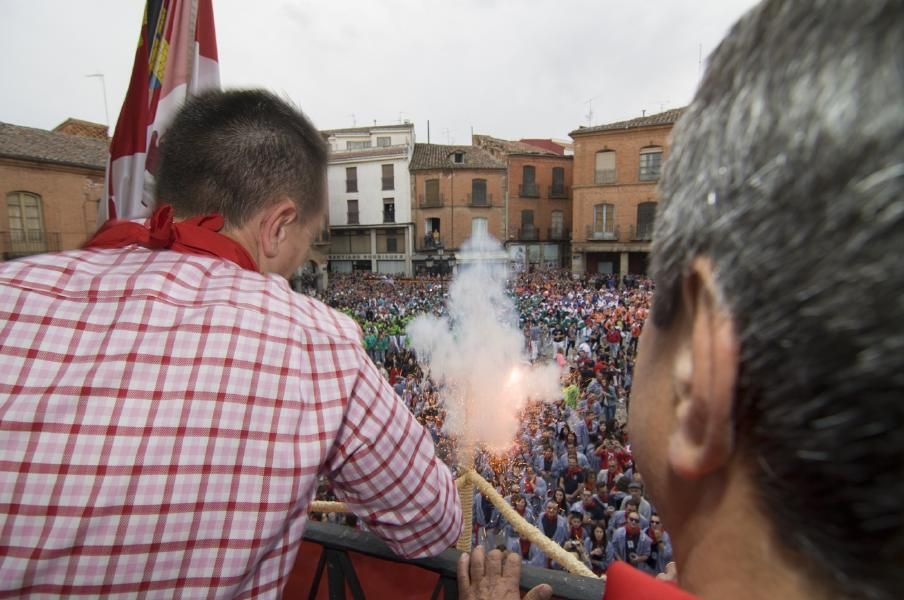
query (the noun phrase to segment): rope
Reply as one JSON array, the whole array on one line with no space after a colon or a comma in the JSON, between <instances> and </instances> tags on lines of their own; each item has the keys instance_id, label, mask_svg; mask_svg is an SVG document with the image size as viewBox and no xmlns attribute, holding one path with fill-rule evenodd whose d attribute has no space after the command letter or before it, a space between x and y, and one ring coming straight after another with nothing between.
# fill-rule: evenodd
<instances>
[{"instance_id":1,"label":"rope","mask_svg":"<svg viewBox=\"0 0 904 600\"><path fill-rule=\"evenodd\" d=\"M327 513L331 512L336 513L345 513L352 512L352 510L345 502L329 501L314 501L309 505L308 512L318 512ZM469 484L469 480L465 477L460 477L455 480L456 489L460 489L464 486Z\"/></svg>"},{"instance_id":2,"label":"rope","mask_svg":"<svg viewBox=\"0 0 904 600\"><path fill-rule=\"evenodd\" d=\"M473 525L473 491L474 485L470 478L466 475L460 478L465 480L464 484L459 487L459 495L462 512L463 522L462 530L460 536L456 545L456 549L463 552L471 552ZM474 472L472 469L465 473Z\"/></svg>"},{"instance_id":3,"label":"rope","mask_svg":"<svg viewBox=\"0 0 904 600\"><path fill-rule=\"evenodd\" d=\"M571 573L594 578L598 577L582 563L549 538L541 531L527 521L511 507L497 491L494 487L475 471L471 469L462 476L469 478L474 484L491 502L499 511L503 518L514 527L516 531L536 545L549 557L557 562Z\"/></svg>"}]
</instances>

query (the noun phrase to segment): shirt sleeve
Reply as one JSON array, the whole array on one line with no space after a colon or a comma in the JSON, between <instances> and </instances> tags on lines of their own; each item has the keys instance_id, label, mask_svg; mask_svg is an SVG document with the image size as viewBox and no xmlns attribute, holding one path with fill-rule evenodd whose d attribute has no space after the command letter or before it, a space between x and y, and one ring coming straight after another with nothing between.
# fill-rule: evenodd
<instances>
[{"instance_id":1,"label":"shirt sleeve","mask_svg":"<svg viewBox=\"0 0 904 600\"><path fill-rule=\"evenodd\" d=\"M462 514L457 491L449 468L436 457L432 438L398 397L362 351L357 350L359 373L350 391L345 420L339 432L335 449L326 465L337 496L349 504L351 509L398 554L407 558L434 556L451 546L457 539L462 529Z\"/></svg>"}]
</instances>

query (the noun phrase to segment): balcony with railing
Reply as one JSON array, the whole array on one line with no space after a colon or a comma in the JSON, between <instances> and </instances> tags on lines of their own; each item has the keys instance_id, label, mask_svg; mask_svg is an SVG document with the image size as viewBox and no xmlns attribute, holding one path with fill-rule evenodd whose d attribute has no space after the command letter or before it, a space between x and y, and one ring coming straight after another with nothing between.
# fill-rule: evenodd
<instances>
[{"instance_id":1,"label":"balcony with railing","mask_svg":"<svg viewBox=\"0 0 904 600\"><path fill-rule=\"evenodd\" d=\"M56 252L61 250L61 237L59 232L47 232L35 230L29 231L16 230L7 232L0 232L0 251L5 258L13 258L49 252Z\"/></svg>"},{"instance_id":2,"label":"balcony with railing","mask_svg":"<svg viewBox=\"0 0 904 600\"><path fill-rule=\"evenodd\" d=\"M522 225L517 231L517 240L533 241L537 241L539 238L539 228L533 225Z\"/></svg>"},{"instance_id":3,"label":"balcony with railing","mask_svg":"<svg viewBox=\"0 0 904 600\"><path fill-rule=\"evenodd\" d=\"M356 179L346 179L346 193L358 193L358 185Z\"/></svg>"},{"instance_id":4,"label":"balcony with railing","mask_svg":"<svg viewBox=\"0 0 904 600\"><path fill-rule=\"evenodd\" d=\"M359 211L347 211L347 224L352 225L359 224Z\"/></svg>"},{"instance_id":5,"label":"balcony with railing","mask_svg":"<svg viewBox=\"0 0 904 600\"><path fill-rule=\"evenodd\" d=\"M552 228L548 228L547 233L547 239L551 241L566 241L570 239L570 230L560 227L554 227Z\"/></svg>"},{"instance_id":6,"label":"balcony with railing","mask_svg":"<svg viewBox=\"0 0 904 600\"><path fill-rule=\"evenodd\" d=\"M594 183L599 184L614 184L616 181L616 169L599 169L595 171Z\"/></svg>"},{"instance_id":7,"label":"balcony with railing","mask_svg":"<svg viewBox=\"0 0 904 600\"><path fill-rule=\"evenodd\" d=\"M420 250L432 250L436 249L443 248L443 241L441 236L437 235L433 235L433 233L428 233L423 237L422 244Z\"/></svg>"},{"instance_id":8,"label":"balcony with railing","mask_svg":"<svg viewBox=\"0 0 904 600\"><path fill-rule=\"evenodd\" d=\"M493 194L480 194L474 195L468 192L467 197L467 203L469 207L476 208L491 208L493 205Z\"/></svg>"},{"instance_id":9,"label":"balcony with railing","mask_svg":"<svg viewBox=\"0 0 904 600\"><path fill-rule=\"evenodd\" d=\"M651 223L642 223L644 224L632 225L630 227L630 239L637 241L652 241L654 225Z\"/></svg>"},{"instance_id":10,"label":"balcony with railing","mask_svg":"<svg viewBox=\"0 0 904 600\"><path fill-rule=\"evenodd\" d=\"M526 182L519 185L519 197L535 198L539 198L540 194L539 189L539 185L534 182Z\"/></svg>"},{"instance_id":11,"label":"balcony with railing","mask_svg":"<svg viewBox=\"0 0 904 600\"><path fill-rule=\"evenodd\" d=\"M562 184L560 185L554 184L549 186L548 191L548 197L551 199L567 199L569 192L569 186Z\"/></svg>"},{"instance_id":12,"label":"balcony with railing","mask_svg":"<svg viewBox=\"0 0 904 600\"><path fill-rule=\"evenodd\" d=\"M444 195L441 194L434 196L420 194L418 197L418 203L420 208L442 208L444 205Z\"/></svg>"},{"instance_id":13,"label":"balcony with railing","mask_svg":"<svg viewBox=\"0 0 904 600\"><path fill-rule=\"evenodd\" d=\"M615 241L619 239L619 225L586 225L586 239L589 241Z\"/></svg>"},{"instance_id":14,"label":"balcony with railing","mask_svg":"<svg viewBox=\"0 0 904 600\"><path fill-rule=\"evenodd\" d=\"M390 190L394 190L394 177L382 177L382 190L385 191Z\"/></svg>"}]
</instances>

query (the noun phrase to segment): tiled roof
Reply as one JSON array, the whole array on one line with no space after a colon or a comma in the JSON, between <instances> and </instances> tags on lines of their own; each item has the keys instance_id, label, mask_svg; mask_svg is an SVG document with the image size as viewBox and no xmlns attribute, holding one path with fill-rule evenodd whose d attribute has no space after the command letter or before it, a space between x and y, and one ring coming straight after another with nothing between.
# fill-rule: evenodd
<instances>
[{"instance_id":1,"label":"tiled roof","mask_svg":"<svg viewBox=\"0 0 904 600\"><path fill-rule=\"evenodd\" d=\"M0 157L4 157L85 167L103 170L106 166L108 151L108 141L94 138L49 131L0 122Z\"/></svg>"},{"instance_id":2,"label":"tiled roof","mask_svg":"<svg viewBox=\"0 0 904 600\"><path fill-rule=\"evenodd\" d=\"M487 152L475 146L425 144L417 143L415 147L409 169L413 171L417 170L440 169L506 169L506 163L494 158ZM460 151L463 155L463 163L453 163L453 155L453 154Z\"/></svg>"},{"instance_id":3,"label":"tiled roof","mask_svg":"<svg viewBox=\"0 0 904 600\"><path fill-rule=\"evenodd\" d=\"M83 120L70 118L65 121L53 129L54 132L87 137L92 137L97 139L106 140L108 136L108 127L105 125Z\"/></svg>"},{"instance_id":4,"label":"tiled roof","mask_svg":"<svg viewBox=\"0 0 904 600\"><path fill-rule=\"evenodd\" d=\"M473 140L476 145L490 152L497 158L504 154L524 154L546 156L557 156L556 154L544 149L531 145L520 142L505 140L486 135L474 135Z\"/></svg>"},{"instance_id":5,"label":"tiled roof","mask_svg":"<svg viewBox=\"0 0 904 600\"><path fill-rule=\"evenodd\" d=\"M582 127L576 130L572 131L569 135L573 137L577 135L581 135L603 131L623 129L627 129L674 124L680 117L683 113L686 107L672 109L656 114L639 117L634 119L590 127Z\"/></svg>"}]
</instances>

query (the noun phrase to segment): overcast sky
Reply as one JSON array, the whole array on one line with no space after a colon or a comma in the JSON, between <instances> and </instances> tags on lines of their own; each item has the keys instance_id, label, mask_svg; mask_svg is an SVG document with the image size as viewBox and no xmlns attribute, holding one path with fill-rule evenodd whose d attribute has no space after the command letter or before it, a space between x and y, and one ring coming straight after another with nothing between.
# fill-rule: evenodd
<instances>
[{"instance_id":1,"label":"overcast sky","mask_svg":"<svg viewBox=\"0 0 904 600\"><path fill-rule=\"evenodd\" d=\"M699 57L706 57L738 17L755 4L755 0L359 0L214 0L221 78L225 87L266 87L293 100L321 129L412 121L419 141L426 142L428 118L432 143L469 143L471 130L508 139L528 137L562 138L581 125L606 123L684 105L689 101L700 77ZM144 0L0 0L0 121L49 129L70 117L105 123L104 96L101 80L85 75L104 73L111 128L115 125L127 86L144 8Z\"/></svg>"}]
</instances>

